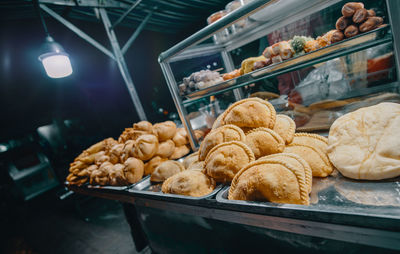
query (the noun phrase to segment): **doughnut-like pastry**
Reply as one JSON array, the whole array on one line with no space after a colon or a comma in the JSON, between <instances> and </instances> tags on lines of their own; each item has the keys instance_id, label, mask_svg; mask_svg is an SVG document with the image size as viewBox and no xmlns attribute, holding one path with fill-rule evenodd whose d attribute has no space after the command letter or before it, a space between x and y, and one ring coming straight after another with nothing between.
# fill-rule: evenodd
<instances>
[{"instance_id":1,"label":"doughnut-like pastry","mask_svg":"<svg viewBox=\"0 0 400 254\"><path fill-rule=\"evenodd\" d=\"M273 106L268 102L264 100L257 98L246 98L248 99L241 100L231 105L223 114L220 120L222 125L232 124L237 126L241 128L254 128L261 127L272 128L275 124L276 112Z\"/></svg>"},{"instance_id":2,"label":"doughnut-like pastry","mask_svg":"<svg viewBox=\"0 0 400 254\"><path fill-rule=\"evenodd\" d=\"M276 117L276 122L273 129L280 137L282 137L285 142L285 144L288 144L292 142L295 133L296 127L296 125L294 121L289 116L281 114L277 114Z\"/></svg>"},{"instance_id":3,"label":"doughnut-like pastry","mask_svg":"<svg viewBox=\"0 0 400 254\"><path fill-rule=\"evenodd\" d=\"M125 177L127 182L131 184L135 183L142 179L142 178L144 174L144 164L142 160L137 159L133 157L129 157L124 163L124 169L123 169Z\"/></svg>"},{"instance_id":4,"label":"doughnut-like pastry","mask_svg":"<svg viewBox=\"0 0 400 254\"><path fill-rule=\"evenodd\" d=\"M190 154L190 149L185 145L177 147L176 146L173 152L170 156L169 159L173 160L178 159L188 154L189 152Z\"/></svg>"},{"instance_id":5,"label":"doughnut-like pastry","mask_svg":"<svg viewBox=\"0 0 400 254\"><path fill-rule=\"evenodd\" d=\"M332 125L330 129L328 141L328 155L331 161L341 174L347 177L355 179L376 180L385 179L400 176L400 105L396 103L380 103L380 104L368 107L362 108L338 118Z\"/></svg>"},{"instance_id":6,"label":"doughnut-like pastry","mask_svg":"<svg viewBox=\"0 0 400 254\"><path fill-rule=\"evenodd\" d=\"M165 158L167 158L171 156L175 149L175 143L171 140L167 140L158 144L158 149L155 155L158 156Z\"/></svg>"},{"instance_id":7,"label":"doughnut-like pastry","mask_svg":"<svg viewBox=\"0 0 400 254\"><path fill-rule=\"evenodd\" d=\"M316 177L326 177L330 175L333 171L333 167L330 162L326 154L327 153L322 152L319 148L307 145L301 144L297 144L293 142L285 147L284 153L293 153L298 155L306 161L309 165L312 171L312 175Z\"/></svg>"},{"instance_id":8,"label":"doughnut-like pastry","mask_svg":"<svg viewBox=\"0 0 400 254\"><path fill-rule=\"evenodd\" d=\"M168 178L186 169L184 167L180 162L171 160L166 160L168 161L162 162L160 165L159 164L151 175L150 180L153 182L163 182Z\"/></svg>"},{"instance_id":9,"label":"doughnut-like pastry","mask_svg":"<svg viewBox=\"0 0 400 254\"><path fill-rule=\"evenodd\" d=\"M163 162L168 160L167 158L163 158L159 156L156 156L151 159L151 160L144 164L144 175L147 175L152 174L156 167L162 163Z\"/></svg>"},{"instance_id":10,"label":"doughnut-like pastry","mask_svg":"<svg viewBox=\"0 0 400 254\"><path fill-rule=\"evenodd\" d=\"M234 125L225 125L211 131L205 138L201 144L199 150L199 159L200 161L205 160L206 157L208 153L211 149L217 145L225 142L234 141L245 141L246 136L245 135L243 131L238 127Z\"/></svg>"},{"instance_id":11,"label":"doughnut-like pastry","mask_svg":"<svg viewBox=\"0 0 400 254\"><path fill-rule=\"evenodd\" d=\"M173 138L176 132L177 128L175 123L171 121L164 121L166 122L158 123L153 126L154 132L157 136L160 142L168 140Z\"/></svg>"},{"instance_id":12,"label":"doughnut-like pastry","mask_svg":"<svg viewBox=\"0 0 400 254\"><path fill-rule=\"evenodd\" d=\"M158 140L156 136L151 134L147 134L140 136L136 141L133 151L133 157L135 157L144 161L151 159L156 153L159 145Z\"/></svg>"},{"instance_id":13,"label":"doughnut-like pastry","mask_svg":"<svg viewBox=\"0 0 400 254\"><path fill-rule=\"evenodd\" d=\"M277 133L270 129L261 127L262 128L257 128L252 130L246 134L246 139L245 144L251 149L254 154L255 158L257 159L264 156L276 153L282 153L285 147L285 141Z\"/></svg>"},{"instance_id":14,"label":"doughnut-like pastry","mask_svg":"<svg viewBox=\"0 0 400 254\"><path fill-rule=\"evenodd\" d=\"M186 170L178 173L172 176L165 180L162 186L162 192L165 193L176 194L196 197L200 197L208 194L212 192L215 188L216 184L214 180L203 173L199 171L190 170Z\"/></svg>"},{"instance_id":15,"label":"doughnut-like pastry","mask_svg":"<svg viewBox=\"0 0 400 254\"><path fill-rule=\"evenodd\" d=\"M277 158L270 158L255 161L247 165L238 172L233 180L229 190L228 199L233 200L264 201L279 203L287 203L294 204L309 205L309 187L306 182L303 168L299 167Z\"/></svg>"},{"instance_id":16,"label":"doughnut-like pastry","mask_svg":"<svg viewBox=\"0 0 400 254\"><path fill-rule=\"evenodd\" d=\"M242 142L236 141L232 141L217 145L211 149L206 158L203 173L204 173L213 178L218 182L230 182L238 171L243 167L249 163L255 160L254 154L248 146Z\"/></svg>"}]
</instances>

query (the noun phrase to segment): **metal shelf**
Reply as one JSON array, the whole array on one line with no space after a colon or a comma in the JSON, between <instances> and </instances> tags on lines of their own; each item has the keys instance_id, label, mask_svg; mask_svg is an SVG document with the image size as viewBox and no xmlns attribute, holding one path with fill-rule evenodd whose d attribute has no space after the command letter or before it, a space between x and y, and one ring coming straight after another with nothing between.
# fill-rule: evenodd
<instances>
[{"instance_id":1,"label":"metal shelf","mask_svg":"<svg viewBox=\"0 0 400 254\"><path fill-rule=\"evenodd\" d=\"M217 85L193 92L185 96L189 98L181 102L185 105L189 105L203 98L213 95L215 95L253 83L266 78L272 77L309 66L323 62L359 51L388 42L392 41L392 37L390 33L390 26L387 26L356 36L306 54L275 64L265 67L231 80L226 81Z\"/></svg>"}]
</instances>

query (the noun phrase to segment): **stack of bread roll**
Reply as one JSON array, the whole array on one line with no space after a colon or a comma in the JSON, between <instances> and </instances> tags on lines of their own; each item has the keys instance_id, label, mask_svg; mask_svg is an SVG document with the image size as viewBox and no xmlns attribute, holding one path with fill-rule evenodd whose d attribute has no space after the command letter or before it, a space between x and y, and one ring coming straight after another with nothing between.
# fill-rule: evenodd
<instances>
[{"instance_id":1,"label":"stack of bread roll","mask_svg":"<svg viewBox=\"0 0 400 254\"><path fill-rule=\"evenodd\" d=\"M186 155L190 152L188 137L186 131L182 128L178 128L172 121L168 121L152 125L150 122L142 121L134 124L132 128L126 128L117 141L112 138L106 139L92 146L84 151L71 163L67 180L70 184L81 185L87 182L94 185L114 185L118 186L131 184L137 182L145 175L151 174L159 163L169 160L174 160L182 157ZM204 134L200 131L196 131L195 133L198 139Z\"/></svg>"},{"instance_id":2,"label":"stack of bread roll","mask_svg":"<svg viewBox=\"0 0 400 254\"><path fill-rule=\"evenodd\" d=\"M211 131L204 139L200 146L197 158L193 155L188 158L187 167L201 171L218 183L231 183L228 199L267 201L308 205L312 184L312 177L326 177L332 173L333 168L327 156L327 139L320 135L305 133L295 133L296 126L293 120L285 115L276 114L274 107L267 101L256 98L249 98L234 103L222 114L217 118Z\"/></svg>"}]
</instances>

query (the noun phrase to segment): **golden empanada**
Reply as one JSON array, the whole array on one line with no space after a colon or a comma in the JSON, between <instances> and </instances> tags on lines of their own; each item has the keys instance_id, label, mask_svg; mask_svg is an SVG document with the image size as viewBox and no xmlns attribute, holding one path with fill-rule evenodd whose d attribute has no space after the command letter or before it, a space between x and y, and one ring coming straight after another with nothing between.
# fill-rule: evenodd
<instances>
[{"instance_id":1,"label":"golden empanada","mask_svg":"<svg viewBox=\"0 0 400 254\"><path fill-rule=\"evenodd\" d=\"M172 139L176 146L180 146L188 144L189 142L188 136L186 130L183 128L178 128L173 138Z\"/></svg>"},{"instance_id":2,"label":"golden empanada","mask_svg":"<svg viewBox=\"0 0 400 254\"><path fill-rule=\"evenodd\" d=\"M134 124L133 127L134 130L138 130L146 132L151 134L152 132L153 134L153 126L150 122L146 121L141 121L139 122Z\"/></svg>"},{"instance_id":3,"label":"golden empanada","mask_svg":"<svg viewBox=\"0 0 400 254\"><path fill-rule=\"evenodd\" d=\"M199 160L204 160L206 157L209 151L215 146L222 143L232 141L244 141L245 139L245 135L243 131L238 127L234 125L225 125L211 131L205 138L201 144L199 150Z\"/></svg>"},{"instance_id":4,"label":"golden empanada","mask_svg":"<svg viewBox=\"0 0 400 254\"><path fill-rule=\"evenodd\" d=\"M174 148L174 152L170 155L169 159L173 160L178 159L186 155L190 152L190 149L185 145L177 147Z\"/></svg>"},{"instance_id":5,"label":"golden empanada","mask_svg":"<svg viewBox=\"0 0 400 254\"><path fill-rule=\"evenodd\" d=\"M110 162L114 164L121 162L121 156L123 152L124 144L118 144L116 145L115 145L111 148L109 156L110 158Z\"/></svg>"},{"instance_id":6,"label":"golden empanada","mask_svg":"<svg viewBox=\"0 0 400 254\"><path fill-rule=\"evenodd\" d=\"M287 146L284 151L286 153L294 153L298 155L302 158L308 163L311 168L313 176L318 177L325 177L329 175L333 172L333 168L326 154L322 152L319 148L307 145L297 144L293 142Z\"/></svg>"},{"instance_id":7,"label":"golden empanada","mask_svg":"<svg viewBox=\"0 0 400 254\"><path fill-rule=\"evenodd\" d=\"M156 153L159 145L158 140L156 136L151 134L146 134L141 136L137 139L134 147L133 152L134 157L135 157L144 161L147 160L151 159Z\"/></svg>"},{"instance_id":8,"label":"golden empanada","mask_svg":"<svg viewBox=\"0 0 400 254\"><path fill-rule=\"evenodd\" d=\"M188 167L187 170L190 170L203 171L204 167L204 161L196 161L192 162Z\"/></svg>"},{"instance_id":9,"label":"golden empanada","mask_svg":"<svg viewBox=\"0 0 400 254\"><path fill-rule=\"evenodd\" d=\"M206 158L203 172L209 176L213 178L218 182L230 182L238 171L243 167L249 163L255 160L254 154L247 145L242 142L238 141L232 141L217 145L211 149Z\"/></svg>"},{"instance_id":10,"label":"golden empanada","mask_svg":"<svg viewBox=\"0 0 400 254\"><path fill-rule=\"evenodd\" d=\"M259 160L266 159L277 159L288 163L292 165L297 168L303 168L305 177L305 180L308 187L309 193L311 192L312 188L312 171L308 163L302 158L298 155L293 153L276 153L278 154L274 154L259 158Z\"/></svg>"},{"instance_id":11,"label":"golden empanada","mask_svg":"<svg viewBox=\"0 0 400 254\"><path fill-rule=\"evenodd\" d=\"M175 123L171 121L166 121L164 122L155 124L153 127L154 132L157 136L159 141L161 142L173 138L176 132L177 128Z\"/></svg>"},{"instance_id":12,"label":"golden empanada","mask_svg":"<svg viewBox=\"0 0 400 254\"><path fill-rule=\"evenodd\" d=\"M285 145L285 141L276 133L272 130L267 128L261 127L262 128L257 128L250 131L246 135L246 139L245 143L253 152L256 159L271 154L283 152Z\"/></svg>"},{"instance_id":13,"label":"golden empanada","mask_svg":"<svg viewBox=\"0 0 400 254\"><path fill-rule=\"evenodd\" d=\"M167 140L158 144L158 149L155 155L158 156L165 158L167 158L171 156L175 149L175 143L171 140Z\"/></svg>"},{"instance_id":14,"label":"golden empanada","mask_svg":"<svg viewBox=\"0 0 400 254\"><path fill-rule=\"evenodd\" d=\"M124 162L124 169L123 169L125 177L126 177L126 181L131 184L138 182L141 178L142 179L144 172L144 164L142 160L137 159L133 157L129 158Z\"/></svg>"},{"instance_id":15,"label":"golden empanada","mask_svg":"<svg viewBox=\"0 0 400 254\"><path fill-rule=\"evenodd\" d=\"M309 205L308 186L305 179L303 168L299 168L279 159L275 159L269 158L255 161L249 164L239 171L233 180L229 191L228 198L231 200L265 201L280 203L284 203Z\"/></svg>"},{"instance_id":16,"label":"golden empanada","mask_svg":"<svg viewBox=\"0 0 400 254\"><path fill-rule=\"evenodd\" d=\"M124 162L127 158L132 157L134 156L133 151L134 153L134 147L136 143L137 142L133 140L130 140L126 141L123 147L122 152L120 158L121 162Z\"/></svg>"},{"instance_id":17,"label":"golden empanada","mask_svg":"<svg viewBox=\"0 0 400 254\"><path fill-rule=\"evenodd\" d=\"M237 126L241 128L255 128L260 127L273 128L275 124L276 117L276 113L274 107L268 102L264 100L257 98L249 98L237 102L231 105L223 114L221 121L221 125L232 124Z\"/></svg>"},{"instance_id":18,"label":"golden empanada","mask_svg":"<svg viewBox=\"0 0 400 254\"><path fill-rule=\"evenodd\" d=\"M198 161L198 152L194 152L196 153L193 153L189 155L186 157L185 158L182 163L183 163L184 167L187 168L188 168L188 167L192 162L197 161Z\"/></svg>"},{"instance_id":19,"label":"golden empanada","mask_svg":"<svg viewBox=\"0 0 400 254\"><path fill-rule=\"evenodd\" d=\"M162 186L162 192L166 193L183 195L196 197L200 197L208 194L212 192L215 188L215 181L203 173L198 171L191 171L185 170L187 171L180 172L166 179Z\"/></svg>"},{"instance_id":20,"label":"golden empanada","mask_svg":"<svg viewBox=\"0 0 400 254\"><path fill-rule=\"evenodd\" d=\"M286 144L287 144L291 143L295 134L296 126L295 122L289 116L281 114L277 114L276 117L276 121L273 129L276 133L282 137Z\"/></svg>"},{"instance_id":21,"label":"golden empanada","mask_svg":"<svg viewBox=\"0 0 400 254\"><path fill-rule=\"evenodd\" d=\"M128 184L127 183L126 178L124 172L124 168L126 167L122 164L115 164L111 169L111 170L109 173L109 184L115 186L119 186Z\"/></svg>"},{"instance_id":22,"label":"golden empanada","mask_svg":"<svg viewBox=\"0 0 400 254\"><path fill-rule=\"evenodd\" d=\"M105 151L101 151L101 152L96 153L94 157L94 164L98 165L99 166L103 163L107 161L110 161L110 157L105 154Z\"/></svg>"},{"instance_id":23,"label":"golden empanada","mask_svg":"<svg viewBox=\"0 0 400 254\"><path fill-rule=\"evenodd\" d=\"M294 137L292 142L298 144L312 146L312 147L320 149L323 153L327 153L328 139L323 136L317 134L309 133L295 133Z\"/></svg>"},{"instance_id":24,"label":"golden empanada","mask_svg":"<svg viewBox=\"0 0 400 254\"><path fill-rule=\"evenodd\" d=\"M179 162L171 160L170 160L163 162L155 168L154 172L151 175L150 180L153 182L162 182L166 180L168 178L180 172L185 170L184 166Z\"/></svg>"},{"instance_id":25,"label":"golden empanada","mask_svg":"<svg viewBox=\"0 0 400 254\"><path fill-rule=\"evenodd\" d=\"M156 167L163 162L168 160L167 158L163 158L159 156L155 156L149 161L145 164L144 165L144 175L152 174Z\"/></svg>"}]
</instances>

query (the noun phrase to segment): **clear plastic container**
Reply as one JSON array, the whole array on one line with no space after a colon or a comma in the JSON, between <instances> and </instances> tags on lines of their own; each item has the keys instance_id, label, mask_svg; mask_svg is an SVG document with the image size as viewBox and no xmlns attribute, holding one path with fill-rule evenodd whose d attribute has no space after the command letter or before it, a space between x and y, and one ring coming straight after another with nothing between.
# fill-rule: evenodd
<instances>
[{"instance_id":1,"label":"clear plastic container","mask_svg":"<svg viewBox=\"0 0 400 254\"><path fill-rule=\"evenodd\" d=\"M236 0L227 4L225 8L227 14L232 12L238 9L249 2L251 1L249 0ZM247 26L249 22L250 22L248 18L246 18L238 21L229 28L231 34L234 34L238 32Z\"/></svg>"},{"instance_id":2,"label":"clear plastic container","mask_svg":"<svg viewBox=\"0 0 400 254\"><path fill-rule=\"evenodd\" d=\"M213 35L213 39L216 44L222 43L222 42L226 41L229 37L229 33L228 29L225 29ZM208 25L209 25L215 22L225 16L228 13L224 10L222 10L214 13L207 18L207 21Z\"/></svg>"}]
</instances>

